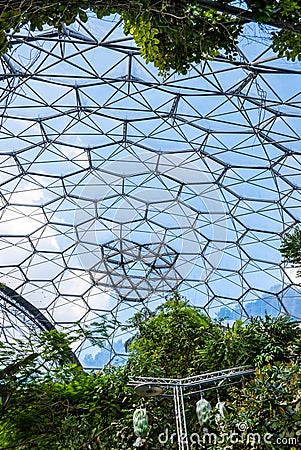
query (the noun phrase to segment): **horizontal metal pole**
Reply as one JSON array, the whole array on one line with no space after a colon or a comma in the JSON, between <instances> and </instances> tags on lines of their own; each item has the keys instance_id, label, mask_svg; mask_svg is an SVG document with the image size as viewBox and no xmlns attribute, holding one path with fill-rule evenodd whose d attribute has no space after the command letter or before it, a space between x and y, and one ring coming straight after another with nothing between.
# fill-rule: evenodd
<instances>
[{"instance_id":1,"label":"horizontal metal pole","mask_svg":"<svg viewBox=\"0 0 301 450\"><path fill-rule=\"evenodd\" d=\"M180 386L185 389L197 386L206 385L210 384L226 379L231 379L239 377L244 378L242 377L249 376L254 374L254 369L249 366L242 366L223 370L219 371L206 373L199 375L180 379L180 378L173 379L169 378L140 377L130 377L129 385L136 387L136 386L143 385L155 386L167 388L172 388Z\"/></svg>"}]
</instances>

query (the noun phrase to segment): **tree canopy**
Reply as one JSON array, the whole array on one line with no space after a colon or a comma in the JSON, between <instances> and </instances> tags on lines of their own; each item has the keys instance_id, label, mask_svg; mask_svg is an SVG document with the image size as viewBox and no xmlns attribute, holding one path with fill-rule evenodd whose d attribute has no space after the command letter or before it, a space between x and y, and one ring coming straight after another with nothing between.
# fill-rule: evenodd
<instances>
[{"instance_id":1,"label":"tree canopy","mask_svg":"<svg viewBox=\"0 0 301 450\"><path fill-rule=\"evenodd\" d=\"M296 226L292 232L285 234L280 249L281 255L282 253L283 258L286 263L292 264L293 267L297 267L299 269L297 272L297 276L301 275L300 267L301 265L301 230L299 226Z\"/></svg>"},{"instance_id":2,"label":"tree canopy","mask_svg":"<svg viewBox=\"0 0 301 450\"><path fill-rule=\"evenodd\" d=\"M209 318L175 294L152 314L146 310L134 315L128 322L128 329L136 332L128 343L129 359L123 366L109 366L91 374L70 362L69 347L73 338L57 331L47 332L42 335L38 345L29 339L29 343L17 342L14 349L4 344L0 348L0 400L0 449L78 450L83 449L127 450L132 448L136 438L133 427L133 412L144 407L149 414L149 428L142 440L142 449L160 450L162 445L157 437L175 432L174 406L170 398L162 397L145 399L139 398L128 384L129 376L182 377L244 364L257 366L255 378L237 389L221 388L218 394L215 390L204 394L214 409L205 429L219 436L224 432L231 433L239 423L246 423L252 433L270 433L276 437L297 436L301 421L300 384L301 330L298 323L286 317L270 318L255 318L247 322L237 321L231 326L224 325ZM184 400L189 433L196 432L201 436L203 431L197 422L195 407L197 397ZM223 442L190 447L217 450L242 448L256 450L264 447L252 443L240 443ZM215 405L224 403L226 410L219 421L215 420L219 410ZM164 445L165 450L173 450L176 446L175 440L169 440ZM99 334L87 333L91 339L100 339ZM13 361L20 361L12 370L7 370ZM275 449L272 445L264 448ZM51 365L52 357L56 363Z\"/></svg>"},{"instance_id":3,"label":"tree canopy","mask_svg":"<svg viewBox=\"0 0 301 450\"><path fill-rule=\"evenodd\" d=\"M250 0L234 2L230 0L116 0L70 0L66 1L52 0L25 0L21 2L14 0L9 0L0 6L0 50L5 52L9 45L6 35L11 29L18 31L22 25L29 23L31 30L42 30L45 23L62 30L62 23L69 25L77 18L86 23L88 16L86 11L92 11L100 18L117 12L124 21L124 30L126 34L131 34L139 47L141 54L147 62L153 62L162 75L174 70L180 74L185 74L192 63L197 63L206 58L213 58L222 53L234 59L237 53L237 41L245 23L252 21L270 27L273 50L279 55L292 60L301 59L301 26L300 21L301 9L300 2L288 0Z\"/></svg>"}]
</instances>

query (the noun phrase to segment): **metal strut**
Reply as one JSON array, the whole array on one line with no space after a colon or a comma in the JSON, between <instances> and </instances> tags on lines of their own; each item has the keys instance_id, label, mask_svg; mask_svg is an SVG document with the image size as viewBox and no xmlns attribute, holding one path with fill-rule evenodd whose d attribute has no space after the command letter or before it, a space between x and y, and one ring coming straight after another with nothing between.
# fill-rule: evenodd
<instances>
[{"instance_id":1,"label":"metal strut","mask_svg":"<svg viewBox=\"0 0 301 450\"><path fill-rule=\"evenodd\" d=\"M183 390L181 386L177 386L173 388L174 402L175 412L176 426L178 441L178 450L189 450L189 446L188 439L186 419L185 411L183 394Z\"/></svg>"},{"instance_id":2,"label":"metal strut","mask_svg":"<svg viewBox=\"0 0 301 450\"><path fill-rule=\"evenodd\" d=\"M193 377L179 378L175 379L167 378L143 377L130 377L129 385L134 387L138 395L146 397L158 396L171 397L168 391L172 393L174 402L176 429L178 444L178 450L190 450L185 411L184 396L189 397L205 390L214 389L219 389L236 380L241 380L254 374L254 369L249 366L241 366L223 370L201 374ZM226 381L225 385L222 383Z\"/></svg>"}]
</instances>

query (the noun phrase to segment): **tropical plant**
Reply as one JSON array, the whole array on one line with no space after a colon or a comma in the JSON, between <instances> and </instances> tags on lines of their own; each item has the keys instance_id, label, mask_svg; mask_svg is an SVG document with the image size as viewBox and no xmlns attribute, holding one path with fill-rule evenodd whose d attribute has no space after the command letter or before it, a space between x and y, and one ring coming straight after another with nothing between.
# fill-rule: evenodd
<instances>
[{"instance_id":1,"label":"tropical plant","mask_svg":"<svg viewBox=\"0 0 301 450\"><path fill-rule=\"evenodd\" d=\"M247 384L241 389L233 389L227 400L228 417L223 421L222 430L224 440L223 444L211 447L217 450L222 448L251 450L260 449L285 449L296 450L300 448L301 406L300 394L301 390L301 369L299 363L292 362L286 363L269 364L262 368L257 370L253 381ZM237 434L233 441L233 433Z\"/></svg>"},{"instance_id":2,"label":"tropical plant","mask_svg":"<svg viewBox=\"0 0 301 450\"><path fill-rule=\"evenodd\" d=\"M131 415L134 408L132 400L128 394L127 375L125 368L108 367L96 373L88 373L80 366L71 362L70 346L74 340L78 339L78 332L71 336L55 330L30 337L27 343L17 339L9 345L1 344L0 362L2 366L0 384L1 399L0 403L2 419L0 425L0 447L22 450L36 448L43 450L77 450L82 448L99 449L102 442L114 450L128 448L119 441L125 425L128 421L128 437L133 436L131 424ZM30 353L36 348L40 349L38 353ZM118 424L121 417L122 423Z\"/></svg>"},{"instance_id":3,"label":"tropical plant","mask_svg":"<svg viewBox=\"0 0 301 450\"><path fill-rule=\"evenodd\" d=\"M146 311L136 314L129 322L129 327L137 328L137 333L127 347L130 351L128 364L131 371L150 376L183 377L200 373L233 367L241 365L263 365L271 361L287 362L295 359L301 355L300 341L301 333L298 321L293 321L287 316L280 316L274 319L266 314L265 318L255 317L247 321L237 320L231 325L224 325L220 322L212 320L197 308L193 307L175 293L174 297L168 300L153 313Z\"/></svg>"},{"instance_id":4,"label":"tropical plant","mask_svg":"<svg viewBox=\"0 0 301 450\"><path fill-rule=\"evenodd\" d=\"M244 388L231 392L225 387L219 388L219 395L213 390L199 403L198 414L203 419L206 412L206 425L209 431L217 433L235 428L239 421L246 420L250 429L268 433L273 429L282 436L286 425L289 433L293 434L299 425L300 381L300 329L297 323L285 317L275 318L255 318L247 322L237 321L231 327L215 321L175 294L152 313L145 310L130 319L127 328L136 332L128 344L129 356L126 365L118 367L109 366L97 372L87 372L77 365L70 362L70 347L73 339L79 339L76 332L73 337L57 331L43 334L38 341L36 336L26 342L18 341L14 350L2 344L0 355L1 370L2 416L0 426L0 447L21 450L36 448L43 450L107 449L114 450L129 450L135 442L145 449L159 450L163 447L158 438L168 430L170 435L175 432L173 400L167 397L140 399L128 384L129 376L183 377L243 364L259 364L254 381L245 383ZM187 425L190 432L200 432L196 411L197 396L185 400ZM95 344L108 334L104 323L93 326L96 334L89 330L84 334ZM174 449L177 441L174 437L163 445L166 450ZM133 413L139 411L138 435L133 426ZM148 416L148 430L145 425L145 418L141 428L141 411ZM218 449L227 448L225 442ZM274 426L269 429L269 419ZM262 419L264 425L258 423Z\"/></svg>"},{"instance_id":5,"label":"tropical plant","mask_svg":"<svg viewBox=\"0 0 301 450\"><path fill-rule=\"evenodd\" d=\"M128 366L130 371L138 375L168 377L184 377L207 369L197 354L205 347L208 337L219 333L219 327L207 316L203 314L200 310L189 305L176 294L169 299L153 313L146 311L139 312L129 321L128 328L135 328L138 332L128 344L129 355Z\"/></svg>"},{"instance_id":6,"label":"tropical plant","mask_svg":"<svg viewBox=\"0 0 301 450\"><path fill-rule=\"evenodd\" d=\"M281 244L280 251L283 257L284 262L290 264L294 267L300 268L301 264L301 230L299 226L296 226L292 232L285 234ZM297 276L301 276L301 272L299 269L297 272Z\"/></svg>"}]
</instances>

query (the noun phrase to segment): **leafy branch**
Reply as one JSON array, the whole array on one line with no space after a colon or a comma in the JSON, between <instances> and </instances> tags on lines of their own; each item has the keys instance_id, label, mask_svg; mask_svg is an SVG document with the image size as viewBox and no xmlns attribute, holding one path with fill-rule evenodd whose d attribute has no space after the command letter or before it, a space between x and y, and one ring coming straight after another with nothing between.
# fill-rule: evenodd
<instances>
[{"instance_id":1,"label":"leafy branch","mask_svg":"<svg viewBox=\"0 0 301 450\"><path fill-rule=\"evenodd\" d=\"M92 11L100 18L117 12L124 21L124 32L132 35L146 62L152 62L159 69L159 73L165 75L172 69L181 74L186 74L192 63L197 63L206 58L212 59L222 51L231 58L235 57L237 40L246 22L254 21L261 24L274 27L271 33L272 47L278 54L292 60L301 59L301 25L299 21L301 7L298 2L287 0L247 0L241 3L241 7L233 6L231 0L132 0L126 1L104 0L70 0L66 1L54 0L25 0L21 1L9 0L0 6L0 52L6 51L11 44L6 35L12 30L18 32L23 25L29 24L31 30L42 30L45 23L62 31L62 22L70 26L78 17L83 23L88 20L87 11Z\"/></svg>"},{"instance_id":2,"label":"leafy branch","mask_svg":"<svg viewBox=\"0 0 301 450\"><path fill-rule=\"evenodd\" d=\"M301 265L301 230L299 226L296 226L293 232L285 234L280 249L280 253L282 254L284 262L291 264L295 267L299 268ZM301 276L301 270L297 270L297 276Z\"/></svg>"}]
</instances>

